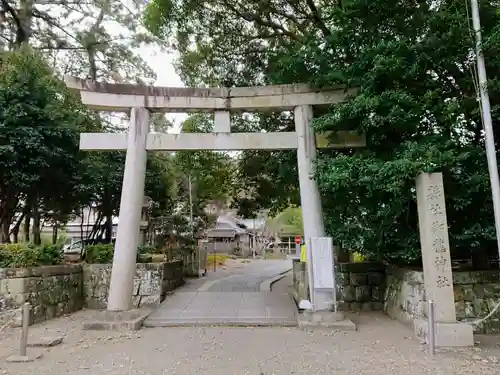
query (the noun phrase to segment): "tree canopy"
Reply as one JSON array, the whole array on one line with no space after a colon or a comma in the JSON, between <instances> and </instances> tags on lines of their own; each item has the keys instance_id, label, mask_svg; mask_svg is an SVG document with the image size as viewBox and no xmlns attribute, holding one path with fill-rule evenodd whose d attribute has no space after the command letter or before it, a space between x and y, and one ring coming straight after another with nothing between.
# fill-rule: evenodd
<instances>
[{"instance_id":1,"label":"tree canopy","mask_svg":"<svg viewBox=\"0 0 500 375\"><path fill-rule=\"evenodd\" d=\"M63 82L56 78L42 57L27 46L20 51L5 53L1 56L0 65L0 194L2 198L0 206L0 223L3 229L2 233L4 238L9 238L9 227L21 202L37 211L43 206L46 211L57 211L61 218L68 215L75 209L73 196L81 194L78 183L80 177L82 156L78 151L78 132L94 128L93 116L74 97L66 88Z\"/></svg>"},{"instance_id":2,"label":"tree canopy","mask_svg":"<svg viewBox=\"0 0 500 375\"><path fill-rule=\"evenodd\" d=\"M53 230L53 242L57 237L57 229L64 226L71 218L80 217L84 226L88 225L85 210L91 207L97 212L95 222L90 218L92 227L87 234L82 230L82 236L111 240L113 233L113 218L118 217L125 158L125 152L79 152L79 133L84 131L109 132L126 132L128 117L114 113L95 113L87 109L66 88L60 78L64 74L108 82L152 83L157 76L136 48L152 42L161 51L165 44L145 29L139 19L145 5L142 1L93 0L81 2L47 1L41 2L29 0L19 2L7 0L0 2L0 167L0 242L21 241L41 242L40 233L44 223L51 223ZM200 207L210 199L218 199L226 195L231 185L224 176L232 173L223 156L214 153L176 154L156 152L148 154L145 194L153 200L152 219L168 217L167 228L162 227L162 231L172 231L174 221L186 223L189 213L185 208L188 201L188 193L184 188L185 176L192 175L195 203ZM172 125L163 114L154 113L150 130L166 132ZM204 213L201 208L194 213L196 218Z\"/></svg>"},{"instance_id":3,"label":"tree canopy","mask_svg":"<svg viewBox=\"0 0 500 375\"><path fill-rule=\"evenodd\" d=\"M321 190L327 231L337 242L372 258L411 263L419 260L418 227L414 184L417 173L441 171L444 175L450 236L453 254L486 254L496 247L492 208L482 128L476 93L474 39L467 2L456 0L429 1L385 0L267 0L254 2L221 0L194 1L152 0L146 9L145 21L150 30L176 47L179 52L178 69L187 85L220 85L233 86L306 82L320 86L338 84L358 88L358 95L321 113L316 112L314 125L317 130L351 129L366 133L368 141L366 149L354 151L325 151L318 155L316 174ZM247 184L255 187L252 202L257 206L274 207L283 203L275 193L281 191L296 199L297 180L293 152L273 153L267 157L253 151L241 159ZM499 46L500 26L496 2L485 0L480 2L485 56L487 64L494 125L499 117ZM284 129L289 125L290 116L260 116L255 123L260 128ZM275 181L275 187L265 188L267 181ZM497 141L500 136L498 126L494 126Z\"/></svg>"}]
</instances>

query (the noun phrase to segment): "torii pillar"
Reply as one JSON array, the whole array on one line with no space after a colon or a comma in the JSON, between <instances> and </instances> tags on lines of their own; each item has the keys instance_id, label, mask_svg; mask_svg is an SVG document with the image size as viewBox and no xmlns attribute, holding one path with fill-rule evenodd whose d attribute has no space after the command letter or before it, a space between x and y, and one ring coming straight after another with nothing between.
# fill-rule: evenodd
<instances>
[{"instance_id":1,"label":"torii pillar","mask_svg":"<svg viewBox=\"0 0 500 375\"><path fill-rule=\"evenodd\" d=\"M136 266L137 246L140 242L140 226L144 193L147 158L146 142L149 129L149 111L145 108L132 108L129 125L127 141L127 148L120 205L120 222L118 226L111 276L107 309L111 311L120 311L132 309L133 281Z\"/></svg>"},{"instance_id":2,"label":"torii pillar","mask_svg":"<svg viewBox=\"0 0 500 375\"><path fill-rule=\"evenodd\" d=\"M294 108L295 128L298 140L297 150L298 170L301 204L305 242L307 246L308 257L307 257L309 272L311 271L311 258L310 239L314 237L325 237L325 231L321 200L317 183L314 177L314 163L316 156L316 144L314 132L311 126L311 121L313 117L312 107L309 105L302 105ZM332 306L332 292L314 290L312 287L310 292L315 294L311 298L314 303L314 309L318 311L329 310Z\"/></svg>"}]
</instances>

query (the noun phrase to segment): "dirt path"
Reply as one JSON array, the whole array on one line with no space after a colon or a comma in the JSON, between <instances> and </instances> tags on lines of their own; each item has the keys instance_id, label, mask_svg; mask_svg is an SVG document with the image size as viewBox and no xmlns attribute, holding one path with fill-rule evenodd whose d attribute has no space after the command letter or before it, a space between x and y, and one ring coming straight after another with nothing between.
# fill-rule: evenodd
<instances>
[{"instance_id":1,"label":"dirt path","mask_svg":"<svg viewBox=\"0 0 500 375\"><path fill-rule=\"evenodd\" d=\"M307 332L292 328L160 328L144 329L137 333L120 333L82 331L79 326L88 313L84 311L68 317L54 320L30 328L31 335L38 337L60 334L65 336L64 344L44 351L43 358L34 363L20 364L6 364L0 359L0 375L60 375L64 374L83 375L162 375L263 375L311 375L421 375L425 374L442 375L498 375L498 369L495 359L499 352L497 347L474 350L439 353L430 359L418 340L414 339L410 330L381 314L368 314L357 317L359 332ZM3 358L17 349L17 337L0 341L0 357Z\"/></svg>"}]
</instances>

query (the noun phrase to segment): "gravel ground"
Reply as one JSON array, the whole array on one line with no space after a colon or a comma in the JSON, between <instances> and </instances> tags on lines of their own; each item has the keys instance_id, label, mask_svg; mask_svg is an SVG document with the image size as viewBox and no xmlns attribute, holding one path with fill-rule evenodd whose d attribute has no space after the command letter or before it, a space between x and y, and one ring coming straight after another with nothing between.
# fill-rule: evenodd
<instances>
[{"instance_id":1,"label":"gravel ground","mask_svg":"<svg viewBox=\"0 0 500 375\"><path fill-rule=\"evenodd\" d=\"M138 374L161 375L244 375L338 374L415 375L432 374L438 375L499 374L497 358L500 352L496 344L500 341L490 340L490 346L480 349L437 353L435 357L429 358L417 339L412 338L410 330L380 314L364 314L353 318L358 324L359 332L300 331L294 328L162 328L144 329L136 333L121 333L86 331L80 330L80 323L92 312L82 311L71 316L53 320L30 328L31 337L38 338L46 336L63 335L65 339L62 345L44 350L43 357L35 362L20 364L7 364L3 359L18 348L17 332L11 332L0 341L0 374L18 375L105 374L113 375Z\"/></svg>"}]
</instances>

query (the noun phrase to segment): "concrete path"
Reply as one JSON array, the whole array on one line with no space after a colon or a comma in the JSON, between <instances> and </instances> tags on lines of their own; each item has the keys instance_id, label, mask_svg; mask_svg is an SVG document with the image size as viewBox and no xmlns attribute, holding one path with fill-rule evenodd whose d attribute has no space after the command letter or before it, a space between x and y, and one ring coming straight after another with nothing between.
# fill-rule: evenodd
<instances>
[{"instance_id":1,"label":"concrete path","mask_svg":"<svg viewBox=\"0 0 500 375\"><path fill-rule=\"evenodd\" d=\"M277 293L269 291L260 291L262 284L280 274L288 271L291 267L291 260L255 260L248 263L243 263L241 268L232 267L221 272L218 276L211 274L201 286L199 280L180 289L166 299L159 308L148 317L143 324L147 327L186 326L194 325L263 326L279 325L284 326L293 326L297 325L296 316L297 309L294 302L288 293Z\"/></svg>"}]
</instances>

